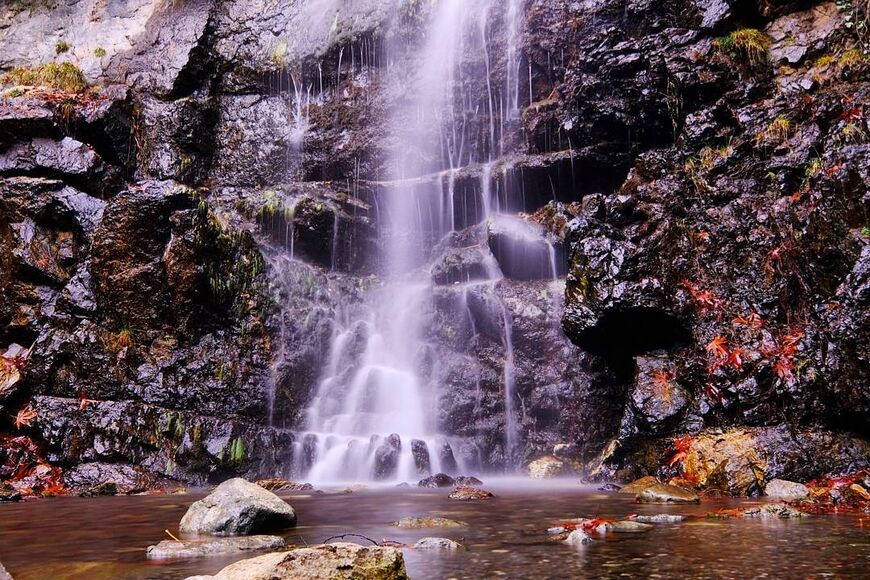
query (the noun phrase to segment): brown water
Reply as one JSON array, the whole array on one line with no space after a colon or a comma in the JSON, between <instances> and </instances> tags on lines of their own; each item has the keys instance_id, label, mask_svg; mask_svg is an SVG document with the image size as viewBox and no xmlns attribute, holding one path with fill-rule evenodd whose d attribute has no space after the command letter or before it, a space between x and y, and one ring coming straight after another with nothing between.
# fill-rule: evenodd
<instances>
[{"instance_id":1,"label":"brown water","mask_svg":"<svg viewBox=\"0 0 870 580\"><path fill-rule=\"evenodd\" d=\"M707 500L699 506L643 506L634 504L631 497L596 491L570 484L520 487L498 482L485 486L498 494L495 499L468 503L446 500L447 490L385 489L333 495L282 494L296 508L300 525L285 537L295 545L315 544L340 533L358 533L372 538L411 543L424 536L443 536L462 541L469 551L456 554L405 550L407 568L412 578L590 578L594 577L699 578L870 578L870 529L861 527L855 515L818 516L795 520L709 520L702 515L718 507L746 506L751 501ZM145 547L165 538L164 529L173 530L190 503L202 494L180 496L107 497L90 499L60 498L0 506L0 559L17 580L74 579L177 579L194 574L214 573L236 559L216 557L191 560L150 562L145 559ZM633 512L650 514L666 512L697 516L679 523L657 525L650 533L610 535L582 548L536 542L546 537L536 533L566 518L597 516L616 519ZM458 529L401 530L389 524L402 517L437 515L465 521L471 526Z\"/></svg>"}]
</instances>

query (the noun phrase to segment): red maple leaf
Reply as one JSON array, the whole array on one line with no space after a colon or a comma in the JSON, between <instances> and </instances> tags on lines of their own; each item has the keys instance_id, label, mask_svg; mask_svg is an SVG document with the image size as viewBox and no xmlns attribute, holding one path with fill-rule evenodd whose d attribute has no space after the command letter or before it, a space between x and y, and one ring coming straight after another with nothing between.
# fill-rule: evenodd
<instances>
[{"instance_id":1,"label":"red maple leaf","mask_svg":"<svg viewBox=\"0 0 870 580\"><path fill-rule=\"evenodd\" d=\"M727 340L721 336L715 336L705 348L709 354L719 359L727 359L728 355L727 344Z\"/></svg>"}]
</instances>

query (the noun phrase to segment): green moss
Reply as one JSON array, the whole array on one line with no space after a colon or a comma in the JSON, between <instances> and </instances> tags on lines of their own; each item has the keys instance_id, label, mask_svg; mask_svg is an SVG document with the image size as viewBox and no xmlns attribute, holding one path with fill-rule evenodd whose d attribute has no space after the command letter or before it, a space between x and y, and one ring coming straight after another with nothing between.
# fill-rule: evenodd
<instances>
[{"instance_id":1,"label":"green moss","mask_svg":"<svg viewBox=\"0 0 870 580\"><path fill-rule=\"evenodd\" d=\"M229 454L227 458L227 463L235 467L241 467L244 463L246 459L246 450L243 441L241 437L236 437L231 443L229 449Z\"/></svg>"},{"instance_id":2,"label":"green moss","mask_svg":"<svg viewBox=\"0 0 870 580\"><path fill-rule=\"evenodd\" d=\"M739 58L752 65L758 65L768 61L768 52L770 45L770 40L764 33L756 29L746 28L734 31L716 41L716 44L722 51Z\"/></svg>"},{"instance_id":3,"label":"green moss","mask_svg":"<svg viewBox=\"0 0 870 580\"><path fill-rule=\"evenodd\" d=\"M63 63L50 63L36 67L20 67L13 69L2 78L3 83L27 86L34 86L72 93L80 93L88 87L81 70L71 63L65 62Z\"/></svg>"},{"instance_id":4,"label":"green moss","mask_svg":"<svg viewBox=\"0 0 870 580\"><path fill-rule=\"evenodd\" d=\"M2 96L6 98L14 98L22 96L27 92L19 87L14 88L10 89L3 92Z\"/></svg>"},{"instance_id":5,"label":"green moss","mask_svg":"<svg viewBox=\"0 0 870 580\"><path fill-rule=\"evenodd\" d=\"M287 40L279 40L273 48L271 56L272 63L277 67L284 67L289 53L289 46Z\"/></svg>"},{"instance_id":6,"label":"green moss","mask_svg":"<svg viewBox=\"0 0 870 580\"><path fill-rule=\"evenodd\" d=\"M765 129L756 134L756 144L773 143L777 144L786 141L790 137L792 130L792 123L787 117L780 115L775 118Z\"/></svg>"},{"instance_id":7,"label":"green moss","mask_svg":"<svg viewBox=\"0 0 870 580\"><path fill-rule=\"evenodd\" d=\"M94 49L94 56L98 58L102 58L106 56L107 53L105 49L101 47L98 47Z\"/></svg>"},{"instance_id":8,"label":"green moss","mask_svg":"<svg viewBox=\"0 0 870 580\"><path fill-rule=\"evenodd\" d=\"M56 43L55 48L55 52L59 55L68 52L70 49L70 45L65 41L61 40Z\"/></svg>"}]
</instances>

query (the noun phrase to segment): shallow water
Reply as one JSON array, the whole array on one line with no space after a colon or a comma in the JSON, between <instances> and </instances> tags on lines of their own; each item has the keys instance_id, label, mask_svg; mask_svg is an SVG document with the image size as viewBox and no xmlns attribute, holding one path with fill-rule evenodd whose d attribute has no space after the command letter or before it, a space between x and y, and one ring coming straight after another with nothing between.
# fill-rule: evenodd
<instances>
[{"instance_id":1,"label":"shallow water","mask_svg":"<svg viewBox=\"0 0 870 580\"><path fill-rule=\"evenodd\" d=\"M707 500L699 506L647 506L635 504L630 496L599 492L570 483L516 486L510 482L491 482L486 487L498 495L491 501L459 502L446 499L448 490L421 490L414 488L385 488L360 491L350 494L281 494L296 508L300 525L285 537L295 545L315 544L342 533L358 533L377 540L387 539L409 544L424 536L444 536L464 542L469 551L456 554L405 550L407 568L412 578L578 578L601 577L757 578L867 578L870 573L870 529L861 527L855 515L818 516L795 520L708 520L702 516L713 509L756 503L748 500ZM145 547L165 538L164 528L173 531L188 505L203 494L156 496L51 499L0 506L0 559L16 580L71 579L177 579L193 574L214 573L239 557L150 562L145 559ZM662 524L646 534L610 535L582 548L536 542L546 537L537 533L567 518L597 516L616 519L631 513L666 513L696 516L675 524ZM401 517L439 515L468 522L469 528L402 530L389 525Z\"/></svg>"}]
</instances>

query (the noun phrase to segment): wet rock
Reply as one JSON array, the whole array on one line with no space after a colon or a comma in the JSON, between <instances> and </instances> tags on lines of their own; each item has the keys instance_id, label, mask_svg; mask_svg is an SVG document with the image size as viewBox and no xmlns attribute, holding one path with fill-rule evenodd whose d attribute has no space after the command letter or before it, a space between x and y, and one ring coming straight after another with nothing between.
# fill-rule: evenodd
<instances>
[{"instance_id":1,"label":"wet rock","mask_svg":"<svg viewBox=\"0 0 870 580\"><path fill-rule=\"evenodd\" d=\"M439 473L422 479L417 483L418 487L431 488L451 487L456 484L456 480L452 477L444 473Z\"/></svg>"},{"instance_id":2,"label":"wet rock","mask_svg":"<svg viewBox=\"0 0 870 580\"><path fill-rule=\"evenodd\" d=\"M564 542L573 546L577 546L589 544L593 542L593 540L584 530L576 529L570 532Z\"/></svg>"},{"instance_id":3,"label":"wet rock","mask_svg":"<svg viewBox=\"0 0 870 580\"><path fill-rule=\"evenodd\" d=\"M531 462L528 467L529 475L532 479L547 479L557 477L566 474L568 471L566 464L562 461L552 456L547 456Z\"/></svg>"},{"instance_id":4,"label":"wet rock","mask_svg":"<svg viewBox=\"0 0 870 580\"><path fill-rule=\"evenodd\" d=\"M637 495L642 491L660 483L657 478L650 476L645 476L626 485L619 489L619 493L626 494Z\"/></svg>"},{"instance_id":5,"label":"wet rock","mask_svg":"<svg viewBox=\"0 0 870 580\"><path fill-rule=\"evenodd\" d=\"M481 480L476 477L472 476L457 476L454 480L454 484L458 486L478 486L484 484Z\"/></svg>"},{"instance_id":6,"label":"wet rock","mask_svg":"<svg viewBox=\"0 0 870 580\"><path fill-rule=\"evenodd\" d=\"M418 475L427 475L430 471L430 460L428 448L424 441L415 439L411 443L412 453Z\"/></svg>"},{"instance_id":7,"label":"wet rock","mask_svg":"<svg viewBox=\"0 0 870 580\"><path fill-rule=\"evenodd\" d=\"M700 499L698 495L681 488L666 484L658 483L645 488L636 495L636 499L641 503L699 503Z\"/></svg>"},{"instance_id":8,"label":"wet rock","mask_svg":"<svg viewBox=\"0 0 870 580\"><path fill-rule=\"evenodd\" d=\"M434 537L426 537L417 541L414 545L414 549L429 550L441 550L454 551L465 550L465 548L462 544L446 538Z\"/></svg>"},{"instance_id":9,"label":"wet rock","mask_svg":"<svg viewBox=\"0 0 870 580\"><path fill-rule=\"evenodd\" d=\"M456 487L448 496L448 499L467 501L472 500L489 499L495 497L491 492L478 488L463 486Z\"/></svg>"},{"instance_id":10,"label":"wet rock","mask_svg":"<svg viewBox=\"0 0 870 580\"><path fill-rule=\"evenodd\" d=\"M762 477L770 479L809 480L837 470L838 466L849 465L857 467L866 465L870 454L870 445L858 438L824 431L800 430L793 432L783 426L775 428L734 429L721 433L703 433L693 438L683 463L684 471L694 476L700 485L715 486L722 490L741 495L748 495L751 490L760 488L759 482Z\"/></svg>"},{"instance_id":11,"label":"wet rock","mask_svg":"<svg viewBox=\"0 0 870 580\"><path fill-rule=\"evenodd\" d=\"M211 494L191 505L179 524L179 531L185 533L223 535L247 535L289 528L296 524L296 514L291 506L272 493L257 485L236 477L221 484Z\"/></svg>"},{"instance_id":12,"label":"wet rock","mask_svg":"<svg viewBox=\"0 0 870 580\"><path fill-rule=\"evenodd\" d=\"M244 537L197 540L165 540L146 549L146 558L154 559L193 558L214 555L240 555L247 552L269 550L277 550L285 547L285 542L283 538L276 536L257 535Z\"/></svg>"},{"instance_id":13,"label":"wet rock","mask_svg":"<svg viewBox=\"0 0 870 580\"><path fill-rule=\"evenodd\" d=\"M19 491L12 489L0 489L0 503L5 502L16 502L22 500L22 495Z\"/></svg>"},{"instance_id":14,"label":"wet rock","mask_svg":"<svg viewBox=\"0 0 870 580\"><path fill-rule=\"evenodd\" d=\"M406 517L391 524L396 527L408 529L417 529L437 527L446 527L450 528L457 527L467 527L467 523L446 518L436 517Z\"/></svg>"},{"instance_id":15,"label":"wet rock","mask_svg":"<svg viewBox=\"0 0 870 580\"><path fill-rule=\"evenodd\" d=\"M449 473L455 473L457 469L457 464L452 447L446 440L440 447L438 451L440 464L445 471Z\"/></svg>"},{"instance_id":16,"label":"wet rock","mask_svg":"<svg viewBox=\"0 0 870 580\"><path fill-rule=\"evenodd\" d=\"M629 520L617 520L619 521L605 522L604 527L607 532L620 533L642 533L650 531L653 527L653 526L647 523Z\"/></svg>"},{"instance_id":17,"label":"wet rock","mask_svg":"<svg viewBox=\"0 0 870 580\"><path fill-rule=\"evenodd\" d=\"M600 491L612 492L616 492L621 491L622 487L616 484L611 483L607 483L596 488Z\"/></svg>"},{"instance_id":18,"label":"wet rock","mask_svg":"<svg viewBox=\"0 0 870 580\"><path fill-rule=\"evenodd\" d=\"M627 433L633 430L643 432L662 433L673 427L686 409L690 401L688 392L675 381L676 374L672 364L664 357L640 356L635 358L637 371L636 371L634 388L629 398L629 403L633 412L629 415L634 422L633 426L624 418L622 432Z\"/></svg>"},{"instance_id":19,"label":"wet rock","mask_svg":"<svg viewBox=\"0 0 870 580\"><path fill-rule=\"evenodd\" d=\"M775 498L792 499L803 498L809 496L809 489L804 485L800 483L779 479L774 479L767 483L764 490L766 496Z\"/></svg>"},{"instance_id":20,"label":"wet rock","mask_svg":"<svg viewBox=\"0 0 870 580\"><path fill-rule=\"evenodd\" d=\"M860 505L866 502L870 502L870 492L862 486L856 483L854 483L843 489L841 493L843 502L849 504Z\"/></svg>"},{"instance_id":21,"label":"wet rock","mask_svg":"<svg viewBox=\"0 0 870 580\"><path fill-rule=\"evenodd\" d=\"M272 478L255 481L257 485L269 491L312 491L314 488L312 484L308 483L303 483L276 478Z\"/></svg>"},{"instance_id":22,"label":"wet rock","mask_svg":"<svg viewBox=\"0 0 870 580\"><path fill-rule=\"evenodd\" d=\"M825 42L844 22L845 16L833 2L824 2L807 10L786 15L777 19L768 25L764 31L772 40L770 52L774 64L784 63L797 64L809 53L818 53L823 49Z\"/></svg>"},{"instance_id":23,"label":"wet rock","mask_svg":"<svg viewBox=\"0 0 870 580\"><path fill-rule=\"evenodd\" d=\"M768 504L747 509L743 512L745 517L771 518L790 519L805 517L806 514L784 503L782 504Z\"/></svg>"},{"instance_id":24,"label":"wet rock","mask_svg":"<svg viewBox=\"0 0 870 580\"><path fill-rule=\"evenodd\" d=\"M398 469L398 465L402 443L399 435L394 433L385 438L375 452L375 478L379 480L389 479L393 477Z\"/></svg>"},{"instance_id":25,"label":"wet rock","mask_svg":"<svg viewBox=\"0 0 870 580\"><path fill-rule=\"evenodd\" d=\"M116 482L108 481L110 482L105 482L92 487L85 490L80 493L80 497L116 496L119 492Z\"/></svg>"},{"instance_id":26,"label":"wet rock","mask_svg":"<svg viewBox=\"0 0 870 580\"><path fill-rule=\"evenodd\" d=\"M686 518L685 516L672 514L659 514L655 515L639 515L635 516L634 520L643 523L653 524L658 523L673 523L681 521Z\"/></svg>"},{"instance_id":27,"label":"wet rock","mask_svg":"<svg viewBox=\"0 0 870 580\"><path fill-rule=\"evenodd\" d=\"M163 481L147 470L137 466L96 462L94 463L82 463L64 471L64 482L68 490L74 493L85 494L99 490L110 491L113 485L115 492L107 495L136 493L162 486L166 486L167 482Z\"/></svg>"},{"instance_id":28,"label":"wet rock","mask_svg":"<svg viewBox=\"0 0 870 580\"><path fill-rule=\"evenodd\" d=\"M279 580L351 579L362 578L374 580L404 580L408 578L401 551L395 548L362 546L348 543L336 543L296 549L286 552L279 552L241 561L227 567L213 576L200 576L190 577L186 580L258 580L264 578Z\"/></svg>"}]
</instances>

